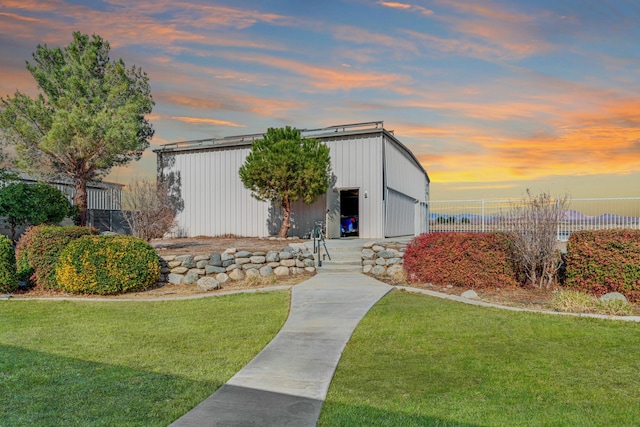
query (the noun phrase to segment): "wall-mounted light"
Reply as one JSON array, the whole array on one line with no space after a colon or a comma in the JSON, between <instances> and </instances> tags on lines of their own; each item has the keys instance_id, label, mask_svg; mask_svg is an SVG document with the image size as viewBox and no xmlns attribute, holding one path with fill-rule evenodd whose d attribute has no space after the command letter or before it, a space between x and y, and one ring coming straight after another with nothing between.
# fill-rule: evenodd
<instances>
[{"instance_id":1,"label":"wall-mounted light","mask_svg":"<svg viewBox=\"0 0 640 427\"><path fill-rule=\"evenodd\" d=\"M364 193L364 198L368 198L368 193L366 190Z\"/></svg>"}]
</instances>

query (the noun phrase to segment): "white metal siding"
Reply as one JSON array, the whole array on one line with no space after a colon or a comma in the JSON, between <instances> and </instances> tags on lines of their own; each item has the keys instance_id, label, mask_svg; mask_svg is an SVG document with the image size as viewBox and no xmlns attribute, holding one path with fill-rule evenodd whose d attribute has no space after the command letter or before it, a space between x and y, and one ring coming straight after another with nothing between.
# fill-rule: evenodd
<instances>
[{"instance_id":1,"label":"white metal siding","mask_svg":"<svg viewBox=\"0 0 640 427\"><path fill-rule=\"evenodd\" d=\"M359 238L380 238L383 234L383 189L382 166L382 134L365 135L336 137L322 140L330 149L332 171L336 179L334 187L340 189L359 188Z\"/></svg>"},{"instance_id":2,"label":"white metal siding","mask_svg":"<svg viewBox=\"0 0 640 427\"><path fill-rule=\"evenodd\" d=\"M415 231L415 222L416 204L414 199L401 193L389 188L387 192L386 215L385 237L392 237L414 235Z\"/></svg>"},{"instance_id":3,"label":"white metal siding","mask_svg":"<svg viewBox=\"0 0 640 427\"><path fill-rule=\"evenodd\" d=\"M249 153L249 148L231 148L216 150L175 153L175 163L170 170L179 174L184 209L178 214L177 219L182 232L189 236L205 235L214 236L232 233L239 236L265 237L269 235L268 225L269 217L269 203L256 200L242 184L237 172ZM164 156L173 155L164 152Z\"/></svg>"},{"instance_id":4,"label":"white metal siding","mask_svg":"<svg viewBox=\"0 0 640 427\"><path fill-rule=\"evenodd\" d=\"M390 140L385 137L385 160L386 186L417 200L425 202L427 181L425 174L417 165Z\"/></svg>"}]
</instances>

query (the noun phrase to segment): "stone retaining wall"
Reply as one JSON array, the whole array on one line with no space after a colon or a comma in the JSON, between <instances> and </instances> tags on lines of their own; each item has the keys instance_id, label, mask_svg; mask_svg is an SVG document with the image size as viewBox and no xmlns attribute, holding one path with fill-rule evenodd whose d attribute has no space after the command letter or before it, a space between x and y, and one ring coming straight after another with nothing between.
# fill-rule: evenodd
<instances>
[{"instance_id":1,"label":"stone retaining wall","mask_svg":"<svg viewBox=\"0 0 640 427\"><path fill-rule=\"evenodd\" d=\"M234 248L230 248L221 253L212 253L208 255L160 255L162 268L159 282L163 284L167 283L176 284L195 285L204 290L219 289L221 285L230 281L240 281L252 276L268 278L272 276L278 277L306 273L312 273L316 271L314 258L304 244L289 244L291 245L278 251L239 251Z\"/></svg>"},{"instance_id":2,"label":"stone retaining wall","mask_svg":"<svg viewBox=\"0 0 640 427\"><path fill-rule=\"evenodd\" d=\"M377 243L375 242L368 242L363 245L362 256L363 273L370 274L375 276L386 275L394 275L403 271L403 258L405 246L394 242Z\"/></svg>"}]
</instances>

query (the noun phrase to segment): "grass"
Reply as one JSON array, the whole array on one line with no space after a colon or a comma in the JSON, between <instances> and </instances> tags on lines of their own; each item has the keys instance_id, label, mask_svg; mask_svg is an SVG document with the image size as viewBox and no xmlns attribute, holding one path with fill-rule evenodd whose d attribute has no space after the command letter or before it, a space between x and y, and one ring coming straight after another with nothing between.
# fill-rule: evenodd
<instances>
[{"instance_id":1,"label":"grass","mask_svg":"<svg viewBox=\"0 0 640 427\"><path fill-rule=\"evenodd\" d=\"M44 425L52 426L166 426L211 394L255 356L276 334L286 319L289 301L288 292L270 292L181 301L157 302L0 301L0 425L5 426Z\"/></svg>"},{"instance_id":2,"label":"grass","mask_svg":"<svg viewBox=\"0 0 640 427\"><path fill-rule=\"evenodd\" d=\"M525 426L534 425L575 426L636 426L640 417L640 359L640 327L637 323L513 312L476 307L419 295L393 292L380 301L360 323L344 353L330 388L320 419L320 426Z\"/></svg>"},{"instance_id":3,"label":"grass","mask_svg":"<svg viewBox=\"0 0 640 427\"><path fill-rule=\"evenodd\" d=\"M612 315L625 316L633 314L633 307L628 302L620 300L614 300L602 301L598 298L582 292L568 289L569 290L562 290L556 293L550 303L550 307L554 310L575 313L595 313L607 315Z\"/></svg>"}]
</instances>

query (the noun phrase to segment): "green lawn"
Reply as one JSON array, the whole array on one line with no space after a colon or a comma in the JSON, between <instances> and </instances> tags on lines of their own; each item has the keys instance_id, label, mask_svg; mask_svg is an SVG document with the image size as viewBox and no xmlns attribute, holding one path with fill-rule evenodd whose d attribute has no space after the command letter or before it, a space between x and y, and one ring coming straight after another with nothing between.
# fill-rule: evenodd
<instances>
[{"instance_id":1,"label":"green lawn","mask_svg":"<svg viewBox=\"0 0 640 427\"><path fill-rule=\"evenodd\" d=\"M289 296L287 292L271 292L182 301L161 302L0 301L0 426L165 426L189 410L213 392L248 362L273 338L285 321L288 312Z\"/></svg>"},{"instance_id":2,"label":"green lawn","mask_svg":"<svg viewBox=\"0 0 640 427\"><path fill-rule=\"evenodd\" d=\"M558 426L636 426L640 424L640 325L636 323L523 313L476 307L439 299L395 291L380 301L359 325L345 351L329 391L320 419L321 426Z\"/></svg>"}]
</instances>

